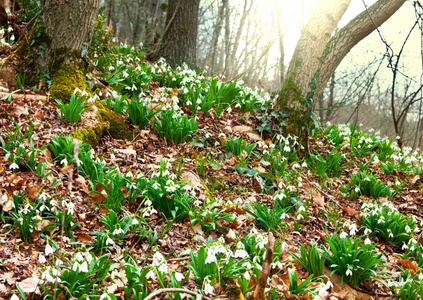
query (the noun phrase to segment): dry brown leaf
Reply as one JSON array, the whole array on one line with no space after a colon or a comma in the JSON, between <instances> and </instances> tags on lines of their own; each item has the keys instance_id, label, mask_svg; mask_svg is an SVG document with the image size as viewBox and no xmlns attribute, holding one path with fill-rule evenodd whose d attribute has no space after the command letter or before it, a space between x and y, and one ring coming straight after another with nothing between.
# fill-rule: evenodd
<instances>
[{"instance_id":1,"label":"dry brown leaf","mask_svg":"<svg viewBox=\"0 0 423 300\"><path fill-rule=\"evenodd\" d=\"M83 233L76 233L75 235L77 240L84 243L90 243L92 239L92 238L89 234Z\"/></svg>"},{"instance_id":2,"label":"dry brown leaf","mask_svg":"<svg viewBox=\"0 0 423 300\"><path fill-rule=\"evenodd\" d=\"M203 233L201 225L201 223L197 222L199 223L197 223L193 226L192 227L194 232L198 234L202 235Z\"/></svg>"},{"instance_id":3,"label":"dry brown leaf","mask_svg":"<svg viewBox=\"0 0 423 300\"><path fill-rule=\"evenodd\" d=\"M8 273L0 274L0 282L8 283L10 285L14 285L16 281L16 277L14 276L14 272L6 272Z\"/></svg>"},{"instance_id":4,"label":"dry brown leaf","mask_svg":"<svg viewBox=\"0 0 423 300\"><path fill-rule=\"evenodd\" d=\"M34 293L38 294L40 293L39 287L38 289L37 287L40 281L40 279L35 274L35 276L27 278L21 282L17 283L17 287L18 285L26 295Z\"/></svg>"},{"instance_id":5,"label":"dry brown leaf","mask_svg":"<svg viewBox=\"0 0 423 300\"><path fill-rule=\"evenodd\" d=\"M41 188L32 184L30 186L29 184L27 188L28 192L28 195L31 200L34 200L37 196L40 189Z\"/></svg>"},{"instance_id":6,"label":"dry brown leaf","mask_svg":"<svg viewBox=\"0 0 423 300\"><path fill-rule=\"evenodd\" d=\"M354 209L352 207L346 206L344 206L342 207L345 212L351 217L356 217L358 214L358 212Z\"/></svg>"},{"instance_id":7,"label":"dry brown leaf","mask_svg":"<svg viewBox=\"0 0 423 300\"><path fill-rule=\"evenodd\" d=\"M75 180L76 185L80 185L82 189L84 192L84 193L88 194L90 191L90 190L85 178L80 175L78 175L78 176Z\"/></svg>"},{"instance_id":8,"label":"dry brown leaf","mask_svg":"<svg viewBox=\"0 0 423 300\"><path fill-rule=\"evenodd\" d=\"M74 167L73 164L67 164L69 165L65 165L61 170L60 173L64 174L68 174L73 168Z\"/></svg>"},{"instance_id":9,"label":"dry brown leaf","mask_svg":"<svg viewBox=\"0 0 423 300\"><path fill-rule=\"evenodd\" d=\"M36 227L37 230L40 231L42 230L51 223L50 221L46 220L42 219L44 220L42 220L39 222L38 223Z\"/></svg>"},{"instance_id":10,"label":"dry brown leaf","mask_svg":"<svg viewBox=\"0 0 423 300\"><path fill-rule=\"evenodd\" d=\"M418 266L416 262L415 261L411 261L407 259L402 259L398 258L397 260L399 264L408 269L414 274L417 270Z\"/></svg>"},{"instance_id":11,"label":"dry brown leaf","mask_svg":"<svg viewBox=\"0 0 423 300\"><path fill-rule=\"evenodd\" d=\"M323 195L319 194L321 193L315 192L317 193L313 193L313 202L317 205L323 208L325 207L325 201Z\"/></svg>"}]
</instances>

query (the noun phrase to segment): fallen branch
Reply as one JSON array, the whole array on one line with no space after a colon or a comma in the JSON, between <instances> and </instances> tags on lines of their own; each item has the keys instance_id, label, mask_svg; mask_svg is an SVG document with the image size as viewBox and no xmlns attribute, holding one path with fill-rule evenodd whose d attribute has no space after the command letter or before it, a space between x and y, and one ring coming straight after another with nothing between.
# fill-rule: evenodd
<instances>
[{"instance_id":1,"label":"fallen branch","mask_svg":"<svg viewBox=\"0 0 423 300\"><path fill-rule=\"evenodd\" d=\"M265 289L267 285L267 279L269 278L271 270L271 264L273 260L273 255L275 248L274 244L275 240L273 235L269 230L268 237L268 242L265 259L264 260L261 273L258 280L257 285L254 291L254 299L256 300L260 300L265 299Z\"/></svg>"},{"instance_id":2,"label":"fallen branch","mask_svg":"<svg viewBox=\"0 0 423 300\"><path fill-rule=\"evenodd\" d=\"M194 292L190 290L178 288L164 288L156 291L147 296L144 300L148 300L152 299L158 295L160 294L167 293L183 293L191 295L196 296L196 300L207 299L211 299L198 293Z\"/></svg>"}]
</instances>

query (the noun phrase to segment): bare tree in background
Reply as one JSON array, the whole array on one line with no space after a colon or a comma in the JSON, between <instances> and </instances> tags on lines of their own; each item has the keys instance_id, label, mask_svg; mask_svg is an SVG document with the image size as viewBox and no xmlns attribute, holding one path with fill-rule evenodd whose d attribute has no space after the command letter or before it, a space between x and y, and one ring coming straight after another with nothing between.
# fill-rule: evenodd
<instances>
[{"instance_id":1,"label":"bare tree in background","mask_svg":"<svg viewBox=\"0 0 423 300\"><path fill-rule=\"evenodd\" d=\"M167 20L162 39L158 42L156 58L163 57L173 66L180 65L185 62L191 67L196 67L196 49L198 25L198 16L200 0L169 0L167 11Z\"/></svg>"}]
</instances>

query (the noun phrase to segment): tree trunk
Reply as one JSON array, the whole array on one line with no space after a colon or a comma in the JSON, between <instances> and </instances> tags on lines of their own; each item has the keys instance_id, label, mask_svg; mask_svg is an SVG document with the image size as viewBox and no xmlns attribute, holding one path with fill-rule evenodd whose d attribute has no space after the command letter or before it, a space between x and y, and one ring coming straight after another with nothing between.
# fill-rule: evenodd
<instances>
[{"instance_id":1,"label":"tree trunk","mask_svg":"<svg viewBox=\"0 0 423 300\"><path fill-rule=\"evenodd\" d=\"M293 77L296 84L305 96L309 89L308 84L313 78L316 71L320 69L320 73L317 83L315 94L318 95L322 92L330 78L342 60L354 46L387 20L404 4L405 0L380 0L363 12L357 16L335 34L331 36L341 18L350 4L351 0L322 0L311 17L298 43L288 69L287 78Z\"/></svg>"},{"instance_id":2,"label":"tree trunk","mask_svg":"<svg viewBox=\"0 0 423 300\"><path fill-rule=\"evenodd\" d=\"M403 4L406 0L379 0L374 4L356 17L332 36L334 30L350 4L351 0L321 0L303 31L289 65L287 75L275 108L277 110L288 110L289 116L286 132L297 134L300 138L302 144L307 146L307 128L311 121L310 111L313 107L313 103L310 98L314 95L315 100L322 93L328 81L335 71L340 62L355 45L391 17ZM310 88L310 84L315 86Z\"/></svg>"},{"instance_id":3,"label":"tree trunk","mask_svg":"<svg viewBox=\"0 0 423 300\"><path fill-rule=\"evenodd\" d=\"M71 1L59 0L46 0L44 6L43 23L46 33L50 40L50 44L42 61L42 65L50 72L56 72L54 66L65 64L74 64L77 52L81 58L81 50L83 46L88 49L90 45L97 13L99 8L99 0L75 0Z\"/></svg>"},{"instance_id":4,"label":"tree trunk","mask_svg":"<svg viewBox=\"0 0 423 300\"><path fill-rule=\"evenodd\" d=\"M198 25L198 13L200 0L169 0L168 6L166 28L163 36L162 45L158 45L157 58L164 57L171 66L181 65L184 61L191 67L196 67L196 48Z\"/></svg>"},{"instance_id":5,"label":"tree trunk","mask_svg":"<svg viewBox=\"0 0 423 300\"><path fill-rule=\"evenodd\" d=\"M215 27L213 33L211 45L209 53L209 57L211 57L210 67L210 75L213 75L215 71L216 57L217 48L218 44L219 37L222 26L223 15L224 11L224 7L223 3L222 3L218 10L218 13Z\"/></svg>"}]
</instances>

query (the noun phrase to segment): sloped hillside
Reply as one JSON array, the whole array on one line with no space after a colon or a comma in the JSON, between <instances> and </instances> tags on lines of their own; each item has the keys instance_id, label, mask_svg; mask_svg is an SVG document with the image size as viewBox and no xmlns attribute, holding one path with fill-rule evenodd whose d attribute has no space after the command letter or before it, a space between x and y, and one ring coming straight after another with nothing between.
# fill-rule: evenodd
<instances>
[{"instance_id":1,"label":"sloped hillside","mask_svg":"<svg viewBox=\"0 0 423 300\"><path fill-rule=\"evenodd\" d=\"M423 292L421 267L423 262L420 234L422 208L421 153L412 149L399 149L395 142L347 125L334 125L310 128L309 153L304 153L295 136L284 135L284 122L289 113L272 111L275 96L244 86L242 82L226 82L221 78L208 76L187 68L171 69L163 60L153 64L143 62L143 53L128 46L114 46L106 52L93 57L87 91L75 90L68 104L36 93L6 95L0 102L0 221L0 297L30 299L194 299L259 299L264 292L267 299L418 299ZM106 114L107 108L115 112Z\"/></svg>"}]
</instances>

